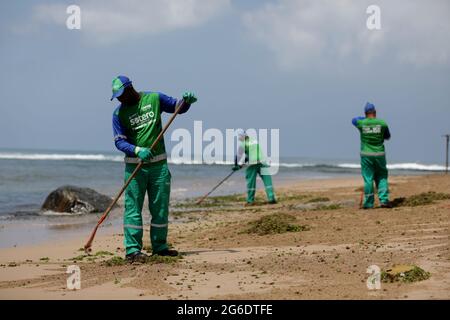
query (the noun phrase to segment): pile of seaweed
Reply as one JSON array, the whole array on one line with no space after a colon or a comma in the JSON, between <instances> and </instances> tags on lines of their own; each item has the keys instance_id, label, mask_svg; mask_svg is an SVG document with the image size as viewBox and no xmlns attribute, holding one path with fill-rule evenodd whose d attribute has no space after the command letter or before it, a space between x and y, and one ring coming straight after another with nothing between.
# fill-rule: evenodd
<instances>
[{"instance_id":1,"label":"pile of seaweed","mask_svg":"<svg viewBox=\"0 0 450 320\"><path fill-rule=\"evenodd\" d=\"M416 282L425 280L429 278L431 274L419 267L414 265L399 265L385 271L382 271L381 276L381 281L385 283L401 282L408 283Z\"/></svg>"},{"instance_id":2,"label":"pile of seaweed","mask_svg":"<svg viewBox=\"0 0 450 320\"><path fill-rule=\"evenodd\" d=\"M450 199L450 194L433 192L434 191L427 192L418 194L405 198L406 197L397 198L392 201L392 205L395 207L405 206L409 206L411 207L425 205L432 204L439 200L445 200Z\"/></svg>"},{"instance_id":3,"label":"pile of seaweed","mask_svg":"<svg viewBox=\"0 0 450 320\"><path fill-rule=\"evenodd\" d=\"M255 233L259 235L278 234L289 232L294 232L305 231L309 230L309 226L299 225L294 223L296 220L295 216L289 214L283 213L278 213L264 216L257 220L253 221L249 223L250 227L246 231L246 233Z\"/></svg>"}]
</instances>

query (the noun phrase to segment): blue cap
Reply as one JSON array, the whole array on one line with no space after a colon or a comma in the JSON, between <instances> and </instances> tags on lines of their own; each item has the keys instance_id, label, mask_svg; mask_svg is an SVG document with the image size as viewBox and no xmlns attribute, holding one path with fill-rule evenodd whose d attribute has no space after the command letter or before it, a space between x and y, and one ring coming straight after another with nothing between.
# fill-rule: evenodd
<instances>
[{"instance_id":1,"label":"blue cap","mask_svg":"<svg viewBox=\"0 0 450 320\"><path fill-rule=\"evenodd\" d=\"M237 129L235 132L237 137L238 137L239 140L244 140L244 139L247 135L245 131L246 130L241 129Z\"/></svg>"},{"instance_id":2,"label":"blue cap","mask_svg":"<svg viewBox=\"0 0 450 320\"><path fill-rule=\"evenodd\" d=\"M132 83L130 79L128 77L120 75L120 76L117 77L113 79L112 84L112 94L113 92L111 99L112 101L115 98L120 97L123 93L125 88L131 85Z\"/></svg>"},{"instance_id":3,"label":"blue cap","mask_svg":"<svg viewBox=\"0 0 450 320\"><path fill-rule=\"evenodd\" d=\"M375 112L376 110L374 104L373 104L369 102L367 102L364 109L365 113Z\"/></svg>"}]
</instances>

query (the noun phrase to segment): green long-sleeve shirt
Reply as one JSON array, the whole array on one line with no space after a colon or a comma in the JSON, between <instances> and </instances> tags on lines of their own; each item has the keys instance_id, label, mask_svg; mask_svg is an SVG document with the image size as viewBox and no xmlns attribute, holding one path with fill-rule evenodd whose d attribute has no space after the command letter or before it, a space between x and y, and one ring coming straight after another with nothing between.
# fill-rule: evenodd
<instances>
[{"instance_id":1,"label":"green long-sleeve shirt","mask_svg":"<svg viewBox=\"0 0 450 320\"><path fill-rule=\"evenodd\" d=\"M374 118L367 118L357 117L352 120L353 125L360 131L361 143L361 156L381 156L385 155L385 151L384 140L391 138L388 126L385 121L380 119Z\"/></svg>"}]
</instances>

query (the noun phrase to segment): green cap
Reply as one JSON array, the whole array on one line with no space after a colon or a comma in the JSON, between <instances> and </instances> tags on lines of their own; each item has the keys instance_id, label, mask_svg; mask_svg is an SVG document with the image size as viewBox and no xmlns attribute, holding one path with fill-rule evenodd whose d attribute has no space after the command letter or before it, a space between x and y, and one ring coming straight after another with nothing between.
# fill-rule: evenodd
<instances>
[{"instance_id":1,"label":"green cap","mask_svg":"<svg viewBox=\"0 0 450 320\"><path fill-rule=\"evenodd\" d=\"M115 98L116 98L122 95L126 87L131 86L132 82L131 81L128 77L120 75L120 76L117 77L113 79L112 84L112 94L111 101Z\"/></svg>"}]
</instances>

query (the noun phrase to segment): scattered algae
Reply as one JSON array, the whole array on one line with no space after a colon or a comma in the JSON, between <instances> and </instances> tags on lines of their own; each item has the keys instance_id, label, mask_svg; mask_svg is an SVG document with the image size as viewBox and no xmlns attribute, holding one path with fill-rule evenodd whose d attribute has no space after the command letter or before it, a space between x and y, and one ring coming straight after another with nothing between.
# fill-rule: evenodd
<instances>
[{"instance_id":1,"label":"scattered algae","mask_svg":"<svg viewBox=\"0 0 450 320\"><path fill-rule=\"evenodd\" d=\"M195 208L200 206L203 207L214 207L229 206L237 202L241 202L245 200L245 197L241 194L233 194L231 195L217 196L213 196L206 198L200 205L196 202L200 199L190 199L178 202L173 205L174 208Z\"/></svg>"},{"instance_id":2,"label":"scattered algae","mask_svg":"<svg viewBox=\"0 0 450 320\"><path fill-rule=\"evenodd\" d=\"M155 255L150 256L147 262L148 263L160 263L171 264L177 262L178 260L183 258L182 255L179 254L179 255L173 257L169 256L165 256Z\"/></svg>"},{"instance_id":3,"label":"scattered algae","mask_svg":"<svg viewBox=\"0 0 450 320\"><path fill-rule=\"evenodd\" d=\"M331 204L327 205L323 204L325 205L320 205L314 208L313 211L331 210L335 210L340 209L343 207L339 204Z\"/></svg>"},{"instance_id":4,"label":"scattered algae","mask_svg":"<svg viewBox=\"0 0 450 320\"><path fill-rule=\"evenodd\" d=\"M281 201L300 201L300 202L312 196L308 194L302 194L288 193L286 194L282 194L280 195L278 200Z\"/></svg>"},{"instance_id":5,"label":"scattered algae","mask_svg":"<svg viewBox=\"0 0 450 320\"><path fill-rule=\"evenodd\" d=\"M307 201L306 203L324 202L327 202L331 200L327 197L316 197L314 198L313 198Z\"/></svg>"},{"instance_id":6,"label":"scattered algae","mask_svg":"<svg viewBox=\"0 0 450 320\"><path fill-rule=\"evenodd\" d=\"M102 258L106 256L111 256L114 254L108 251L99 251L92 255L88 254L82 254L72 258L69 260L76 261L83 261L85 258L90 261L95 261L95 259L100 258L98 257Z\"/></svg>"},{"instance_id":7,"label":"scattered algae","mask_svg":"<svg viewBox=\"0 0 450 320\"><path fill-rule=\"evenodd\" d=\"M109 267L116 266L124 265L128 263L126 260L121 257L117 256L115 256L105 261L104 262L105 265Z\"/></svg>"},{"instance_id":8,"label":"scattered algae","mask_svg":"<svg viewBox=\"0 0 450 320\"><path fill-rule=\"evenodd\" d=\"M168 264L172 264L177 262L178 260L183 258L181 254L178 255L173 257L169 256L165 256L155 255L149 256L146 262L144 263L149 264L161 264L159 263ZM129 263L131 263L130 262L123 258L118 256L114 256L108 260L104 261L104 265L108 266L108 267L125 265Z\"/></svg>"},{"instance_id":9,"label":"scattered algae","mask_svg":"<svg viewBox=\"0 0 450 320\"><path fill-rule=\"evenodd\" d=\"M99 251L95 253L94 256L98 256L102 257L107 256L111 256L114 254L108 251Z\"/></svg>"}]
</instances>

